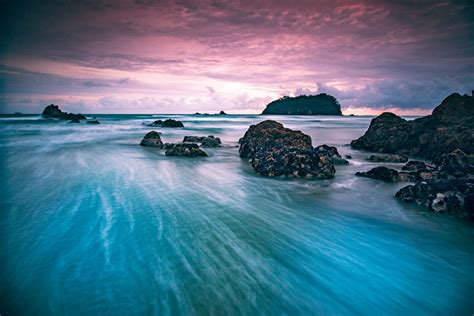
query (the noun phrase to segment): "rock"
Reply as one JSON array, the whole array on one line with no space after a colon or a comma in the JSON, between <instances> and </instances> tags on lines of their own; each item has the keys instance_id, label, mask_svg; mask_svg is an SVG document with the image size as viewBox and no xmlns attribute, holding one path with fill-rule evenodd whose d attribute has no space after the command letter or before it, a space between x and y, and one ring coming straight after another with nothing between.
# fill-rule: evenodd
<instances>
[{"instance_id":1,"label":"rock","mask_svg":"<svg viewBox=\"0 0 474 316\"><path fill-rule=\"evenodd\" d=\"M429 165L428 166L425 162L414 160L407 162L405 166L402 167L402 170L412 172L417 172L433 170L434 168L433 166Z\"/></svg>"},{"instance_id":2,"label":"rock","mask_svg":"<svg viewBox=\"0 0 474 316\"><path fill-rule=\"evenodd\" d=\"M152 123L148 125L151 126L162 126L160 125L164 122L161 120L156 120Z\"/></svg>"},{"instance_id":3,"label":"rock","mask_svg":"<svg viewBox=\"0 0 474 316\"><path fill-rule=\"evenodd\" d=\"M180 127L184 127L183 123L181 121L177 121L172 119L167 119L161 123L161 127L171 128Z\"/></svg>"},{"instance_id":4,"label":"rock","mask_svg":"<svg viewBox=\"0 0 474 316\"><path fill-rule=\"evenodd\" d=\"M384 181L388 182L392 182L399 181L399 175L398 171L383 166L379 166L379 167L374 168L366 172L357 172L356 175L357 176L370 178Z\"/></svg>"},{"instance_id":5,"label":"rock","mask_svg":"<svg viewBox=\"0 0 474 316\"><path fill-rule=\"evenodd\" d=\"M87 123L90 124L99 124L101 123L97 120L87 120Z\"/></svg>"},{"instance_id":6,"label":"rock","mask_svg":"<svg viewBox=\"0 0 474 316\"><path fill-rule=\"evenodd\" d=\"M369 161L376 162L396 163L404 163L408 161L408 157L404 155L386 154L377 154L375 155L370 155L368 158Z\"/></svg>"},{"instance_id":7,"label":"rock","mask_svg":"<svg viewBox=\"0 0 474 316\"><path fill-rule=\"evenodd\" d=\"M183 140L183 142L197 143L201 144L202 147L220 147L221 143L221 142L220 138L210 135L208 136L185 136Z\"/></svg>"},{"instance_id":8,"label":"rock","mask_svg":"<svg viewBox=\"0 0 474 316\"><path fill-rule=\"evenodd\" d=\"M311 144L311 138L304 133L286 128L280 123L271 120L267 120L255 125L250 126L243 138L239 140L240 145L239 152L241 157L248 159L257 173L266 176L275 176L304 177L320 179L326 179L334 177L335 171L331 158L321 151L313 148Z\"/></svg>"},{"instance_id":9,"label":"rock","mask_svg":"<svg viewBox=\"0 0 474 316\"><path fill-rule=\"evenodd\" d=\"M156 147L161 148L163 145L160 135L161 134L155 131L151 131L144 136L140 143L141 146Z\"/></svg>"},{"instance_id":10,"label":"rock","mask_svg":"<svg viewBox=\"0 0 474 316\"><path fill-rule=\"evenodd\" d=\"M351 142L352 148L380 152L417 156L429 159L435 159L456 149L460 149L467 154L474 154L474 97L455 93L444 99L441 104L434 109L432 115L409 121L403 119L394 114L386 112L373 119L366 133L358 139Z\"/></svg>"},{"instance_id":11,"label":"rock","mask_svg":"<svg viewBox=\"0 0 474 316\"><path fill-rule=\"evenodd\" d=\"M435 212L450 213L456 216L474 220L474 178L459 178L457 179L435 179L424 182L419 182L414 185L410 185L403 188L396 193L396 198L407 202L416 203L428 207L430 210Z\"/></svg>"},{"instance_id":12,"label":"rock","mask_svg":"<svg viewBox=\"0 0 474 316\"><path fill-rule=\"evenodd\" d=\"M350 155L345 155L345 158L348 159L352 159L352 156Z\"/></svg>"},{"instance_id":13,"label":"rock","mask_svg":"<svg viewBox=\"0 0 474 316\"><path fill-rule=\"evenodd\" d=\"M334 165L346 165L350 163L345 159L339 154L336 147L330 146L324 144L314 148L317 150L321 152L322 154L330 157Z\"/></svg>"},{"instance_id":14,"label":"rock","mask_svg":"<svg viewBox=\"0 0 474 316\"><path fill-rule=\"evenodd\" d=\"M73 118L68 122L71 123L80 123L80 120L77 118Z\"/></svg>"},{"instance_id":15,"label":"rock","mask_svg":"<svg viewBox=\"0 0 474 316\"><path fill-rule=\"evenodd\" d=\"M226 115L228 114L223 111L221 111L220 110L219 115Z\"/></svg>"},{"instance_id":16,"label":"rock","mask_svg":"<svg viewBox=\"0 0 474 316\"><path fill-rule=\"evenodd\" d=\"M455 177L463 177L474 174L474 155L468 155L461 150L457 149L452 152L448 154L443 155L438 159L433 162L436 164L441 176L445 177L449 175Z\"/></svg>"},{"instance_id":17,"label":"rock","mask_svg":"<svg viewBox=\"0 0 474 316\"><path fill-rule=\"evenodd\" d=\"M64 112L56 105L52 104L46 107L42 113L43 118L53 118L58 119L76 121L74 122L81 120L86 120L85 116L81 114L76 114Z\"/></svg>"},{"instance_id":18,"label":"rock","mask_svg":"<svg viewBox=\"0 0 474 316\"><path fill-rule=\"evenodd\" d=\"M166 144L166 150L165 154L168 156L184 156L189 157L208 156L206 152L201 149L200 149L198 145L194 143L179 143L177 144Z\"/></svg>"},{"instance_id":19,"label":"rock","mask_svg":"<svg viewBox=\"0 0 474 316\"><path fill-rule=\"evenodd\" d=\"M335 97L324 93L316 95L291 97L286 96L268 104L262 114L266 115L270 114L287 115L342 115L339 103Z\"/></svg>"}]
</instances>

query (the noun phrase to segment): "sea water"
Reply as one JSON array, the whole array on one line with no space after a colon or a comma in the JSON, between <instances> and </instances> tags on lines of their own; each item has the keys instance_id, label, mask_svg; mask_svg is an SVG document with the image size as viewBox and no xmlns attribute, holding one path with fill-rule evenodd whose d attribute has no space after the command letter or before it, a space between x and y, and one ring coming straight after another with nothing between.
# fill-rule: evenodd
<instances>
[{"instance_id":1,"label":"sea water","mask_svg":"<svg viewBox=\"0 0 474 316\"><path fill-rule=\"evenodd\" d=\"M347 144L363 134L370 123L370 117L334 117L272 116L287 127L300 130L312 137L313 145L326 144L337 147L341 154L353 156L348 166L336 166L336 177L328 181L269 178L256 175L248 162L238 156L238 142L250 125L270 117L247 115L196 116L192 115L98 115L101 125L76 124L43 120L38 116L0 117L0 255L0 315L71 315L206 314L247 315L264 314L375 315L386 314L421 315L425 314L470 315L474 314L474 224L447 215L432 213L421 207L397 201L393 196L403 184L392 184L354 176L355 172L368 170L376 165L365 160L369 153L352 150ZM178 142L186 135L214 135L222 139L223 148L205 149L210 156L201 158L167 157L161 150L139 146L140 138L153 129L160 131L164 142ZM153 128L143 124L170 117L184 122L185 128Z\"/></svg>"}]
</instances>

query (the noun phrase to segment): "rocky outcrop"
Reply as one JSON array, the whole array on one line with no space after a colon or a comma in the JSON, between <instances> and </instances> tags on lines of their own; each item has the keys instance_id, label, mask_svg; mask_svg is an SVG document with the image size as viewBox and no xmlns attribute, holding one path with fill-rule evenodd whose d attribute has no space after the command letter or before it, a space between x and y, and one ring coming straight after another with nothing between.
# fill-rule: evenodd
<instances>
[{"instance_id":1,"label":"rocky outcrop","mask_svg":"<svg viewBox=\"0 0 474 316\"><path fill-rule=\"evenodd\" d=\"M219 115L227 115L227 113L223 111L221 111L220 110Z\"/></svg>"},{"instance_id":2,"label":"rocky outcrop","mask_svg":"<svg viewBox=\"0 0 474 316\"><path fill-rule=\"evenodd\" d=\"M408 161L408 157L404 155L386 154L377 154L375 155L371 155L366 159L373 162L397 163L404 163Z\"/></svg>"},{"instance_id":3,"label":"rocky outcrop","mask_svg":"<svg viewBox=\"0 0 474 316\"><path fill-rule=\"evenodd\" d=\"M203 156L208 156L206 152L201 149L200 149L198 145L194 143L178 143L176 144L166 144L166 150L165 155L170 156L196 157Z\"/></svg>"},{"instance_id":4,"label":"rocky outcrop","mask_svg":"<svg viewBox=\"0 0 474 316\"><path fill-rule=\"evenodd\" d=\"M400 180L398 171L383 166L379 166L379 167L374 168L366 172L358 172L354 175L358 176L380 180L387 182L395 182Z\"/></svg>"},{"instance_id":5,"label":"rocky outcrop","mask_svg":"<svg viewBox=\"0 0 474 316\"><path fill-rule=\"evenodd\" d=\"M474 155L469 155L458 149L448 154L445 154L435 161L436 169L429 165L422 166L422 162L414 162L410 165L403 167L407 170L412 169L414 173L419 175L414 185L406 186L396 193L396 198L408 202L413 202L427 207L431 210L436 212L451 213L456 216L465 217L474 220Z\"/></svg>"},{"instance_id":6,"label":"rocky outcrop","mask_svg":"<svg viewBox=\"0 0 474 316\"><path fill-rule=\"evenodd\" d=\"M208 136L185 136L183 140L183 142L196 143L200 144L203 147L219 147L221 146L221 142L220 138L210 135Z\"/></svg>"},{"instance_id":7,"label":"rocky outcrop","mask_svg":"<svg viewBox=\"0 0 474 316\"><path fill-rule=\"evenodd\" d=\"M312 147L310 136L305 134L300 131L296 131L286 128L281 124L275 121L267 120L255 125L251 125L240 142L239 152L241 157L248 159L257 173L266 176L271 176L306 177L320 179L326 179L334 177L335 171L334 166L330 158L327 154Z\"/></svg>"},{"instance_id":8,"label":"rocky outcrop","mask_svg":"<svg viewBox=\"0 0 474 316\"><path fill-rule=\"evenodd\" d=\"M435 212L450 213L459 217L464 217L474 221L474 178L456 178L452 179L435 179L424 182L417 182L416 184L407 186L398 191L395 197L406 202L411 202L426 206L430 210Z\"/></svg>"},{"instance_id":9,"label":"rocky outcrop","mask_svg":"<svg viewBox=\"0 0 474 316\"><path fill-rule=\"evenodd\" d=\"M149 125L149 126L158 127L173 128L180 127L184 127L183 123L180 121L175 120L171 119L167 119L163 121L161 120L157 120L150 124Z\"/></svg>"},{"instance_id":10,"label":"rocky outcrop","mask_svg":"<svg viewBox=\"0 0 474 316\"><path fill-rule=\"evenodd\" d=\"M69 123L80 123L80 120L78 118L74 118L70 120Z\"/></svg>"},{"instance_id":11,"label":"rocky outcrop","mask_svg":"<svg viewBox=\"0 0 474 316\"><path fill-rule=\"evenodd\" d=\"M141 146L154 147L162 148L163 144L162 139L161 141L160 133L159 133L155 131L151 131L144 136L140 143Z\"/></svg>"},{"instance_id":12,"label":"rocky outcrop","mask_svg":"<svg viewBox=\"0 0 474 316\"><path fill-rule=\"evenodd\" d=\"M358 139L351 142L352 148L378 152L417 156L429 159L435 159L456 149L460 149L466 153L470 154L474 153L474 97L466 95L462 96L456 93L449 96L438 106L434 109L432 115L423 117L412 121L408 121L394 114L386 112L373 119L366 133Z\"/></svg>"},{"instance_id":13,"label":"rocky outcrop","mask_svg":"<svg viewBox=\"0 0 474 316\"><path fill-rule=\"evenodd\" d=\"M283 97L268 104L262 114L267 115L273 114L282 115L342 115L339 103L336 98L327 94L324 93L316 95L291 97Z\"/></svg>"},{"instance_id":14,"label":"rocky outcrop","mask_svg":"<svg viewBox=\"0 0 474 316\"><path fill-rule=\"evenodd\" d=\"M51 104L46 107L42 113L43 118L51 118L65 120L70 120L75 122L75 123L80 120L86 120L85 116L81 114L76 114L64 112L57 105Z\"/></svg>"}]
</instances>

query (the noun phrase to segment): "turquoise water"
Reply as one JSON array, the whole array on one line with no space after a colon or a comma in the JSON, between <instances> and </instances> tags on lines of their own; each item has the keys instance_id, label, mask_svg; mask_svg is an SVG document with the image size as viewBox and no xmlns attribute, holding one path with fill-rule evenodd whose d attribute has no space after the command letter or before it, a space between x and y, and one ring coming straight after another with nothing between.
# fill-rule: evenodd
<instances>
[{"instance_id":1,"label":"turquoise water","mask_svg":"<svg viewBox=\"0 0 474 316\"><path fill-rule=\"evenodd\" d=\"M349 166L337 166L336 179L320 181L269 179L255 175L249 164L238 156L238 141L250 124L262 121L262 116L104 115L98 117L102 125L55 123L39 120L37 116L0 118L0 208L0 249L1 257L0 314L5 315L49 315L222 314L235 315L274 314L365 315L395 314L420 315L426 314L471 315L474 311L474 225L446 215L432 214L421 208L396 201L392 196L401 185L354 177L354 173L375 166L364 160L368 153L353 151L346 144L364 133L370 121L369 117L272 117L288 126L312 135L313 145L323 144L336 145L341 153L354 156ZM152 129L141 124L165 117L177 118L185 123L185 129L162 129L164 142L179 141L185 135L214 135L222 138L224 148L207 149L210 158L165 157L162 151L138 146L141 137Z\"/></svg>"}]
</instances>

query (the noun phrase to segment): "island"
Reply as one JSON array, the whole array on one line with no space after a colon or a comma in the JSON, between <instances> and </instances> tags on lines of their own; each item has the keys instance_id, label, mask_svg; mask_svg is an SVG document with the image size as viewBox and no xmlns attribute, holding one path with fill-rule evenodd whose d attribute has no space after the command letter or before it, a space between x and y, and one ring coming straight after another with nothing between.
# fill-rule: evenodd
<instances>
[{"instance_id":1,"label":"island","mask_svg":"<svg viewBox=\"0 0 474 316\"><path fill-rule=\"evenodd\" d=\"M339 103L335 97L324 93L316 95L305 95L294 97L285 96L268 104L262 114L263 115L338 115L338 116L342 115Z\"/></svg>"}]
</instances>

